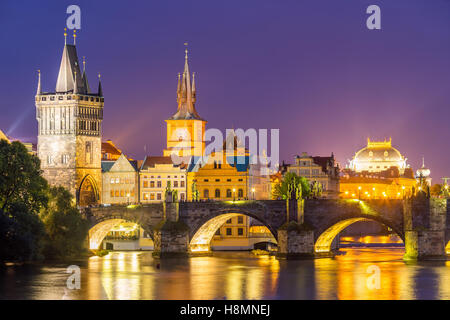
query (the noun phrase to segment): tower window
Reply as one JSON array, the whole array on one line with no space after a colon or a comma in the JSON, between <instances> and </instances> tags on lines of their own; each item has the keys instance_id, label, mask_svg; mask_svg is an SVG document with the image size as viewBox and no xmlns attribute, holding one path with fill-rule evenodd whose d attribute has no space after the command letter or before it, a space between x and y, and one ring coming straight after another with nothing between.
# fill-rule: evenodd
<instances>
[{"instance_id":1,"label":"tower window","mask_svg":"<svg viewBox=\"0 0 450 320\"><path fill-rule=\"evenodd\" d=\"M215 196L216 198L220 198L220 189L216 189L215 192Z\"/></svg>"}]
</instances>

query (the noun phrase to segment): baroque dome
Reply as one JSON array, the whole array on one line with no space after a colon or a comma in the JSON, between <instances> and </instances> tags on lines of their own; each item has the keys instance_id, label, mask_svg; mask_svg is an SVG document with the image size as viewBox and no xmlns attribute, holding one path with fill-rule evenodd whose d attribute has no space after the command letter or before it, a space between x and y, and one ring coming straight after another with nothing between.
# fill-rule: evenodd
<instances>
[{"instance_id":1,"label":"baroque dome","mask_svg":"<svg viewBox=\"0 0 450 320\"><path fill-rule=\"evenodd\" d=\"M357 172L365 171L374 172L380 172L388 169L393 166L398 167L401 173L407 167L406 160L398 150L392 146L392 139L381 141L372 141L368 138L367 146L356 152L353 158L350 162L350 169Z\"/></svg>"}]
</instances>

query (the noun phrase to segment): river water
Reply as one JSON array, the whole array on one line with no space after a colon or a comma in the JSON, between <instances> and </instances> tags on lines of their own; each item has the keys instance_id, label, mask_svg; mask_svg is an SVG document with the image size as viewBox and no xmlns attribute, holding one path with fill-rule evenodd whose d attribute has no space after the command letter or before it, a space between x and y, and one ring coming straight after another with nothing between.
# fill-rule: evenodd
<instances>
[{"instance_id":1,"label":"river water","mask_svg":"<svg viewBox=\"0 0 450 320\"><path fill-rule=\"evenodd\" d=\"M80 290L67 290L66 283L69 275L66 271L68 264L55 264L19 266L12 266L0 269L0 299L450 299L450 261L435 262L405 263L402 259L404 248L346 248L340 250L346 254L330 258L311 260L278 260L270 255L257 257L248 252L216 252L213 256L163 260L153 259L150 252L113 252L104 257L92 257L82 262L77 262L81 271ZM379 269L379 282L375 279Z\"/></svg>"}]
</instances>

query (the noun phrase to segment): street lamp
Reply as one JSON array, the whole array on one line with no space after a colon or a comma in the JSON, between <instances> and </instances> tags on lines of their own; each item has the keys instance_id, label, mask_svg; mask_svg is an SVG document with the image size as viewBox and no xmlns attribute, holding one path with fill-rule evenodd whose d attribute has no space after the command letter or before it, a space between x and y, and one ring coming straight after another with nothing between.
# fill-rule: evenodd
<instances>
[{"instance_id":1,"label":"street lamp","mask_svg":"<svg viewBox=\"0 0 450 320\"><path fill-rule=\"evenodd\" d=\"M251 192L252 190L253 200L255 200L255 188L253 188L252 187Z\"/></svg>"},{"instance_id":2,"label":"street lamp","mask_svg":"<svg viewBox=\"0 0 450 320\"><path fill-rule=\"evenodd\" d=\"M130 204L130 193L127 193L127 197L128 205Z\"/></svg>"},{"instance_id":3,"label":"street lamp","mask_svg":"<svg viewBox=\"0 0 450 320\"><path fill-rule=\"evenodd\" d=\"M233 191L233 203L235 200L235 194L236 190L234 187L232 191Z\"/></svg>"},{"instance_id":4,"label":"street lamp","mask_svg":"<svg viewBox=\"0 0 450 320\"><path fill-rule=\"evenodd\" d=\"M358 186L358 198L360 201L361 197L361 191L362 187L360 186Z\"/></svg>"}]
</instances>

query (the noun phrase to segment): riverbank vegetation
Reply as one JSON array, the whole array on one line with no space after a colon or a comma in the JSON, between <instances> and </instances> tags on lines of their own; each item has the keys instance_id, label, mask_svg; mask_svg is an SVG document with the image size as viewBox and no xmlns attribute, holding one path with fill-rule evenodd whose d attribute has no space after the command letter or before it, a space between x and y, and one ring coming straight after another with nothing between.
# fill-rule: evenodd
<instances>
[{"instance_id":1,"label":"riverbank vegetation","mask_svg":"<svg viewBox=\"0 0 450 320\"><path fill-rule=\"evenodd\" d=\"M35 156L28 153L24 145L19 142L8 143L5 139L0 141L0 262L13 261L11 262L30 261L49 259L62 259L76 256L84 251L84 244L88 231L88 222L81 215L75 206L70 193L62 187L49 187L47 182L42 176L39 159Z\"/></svg>"}]
</instances>

